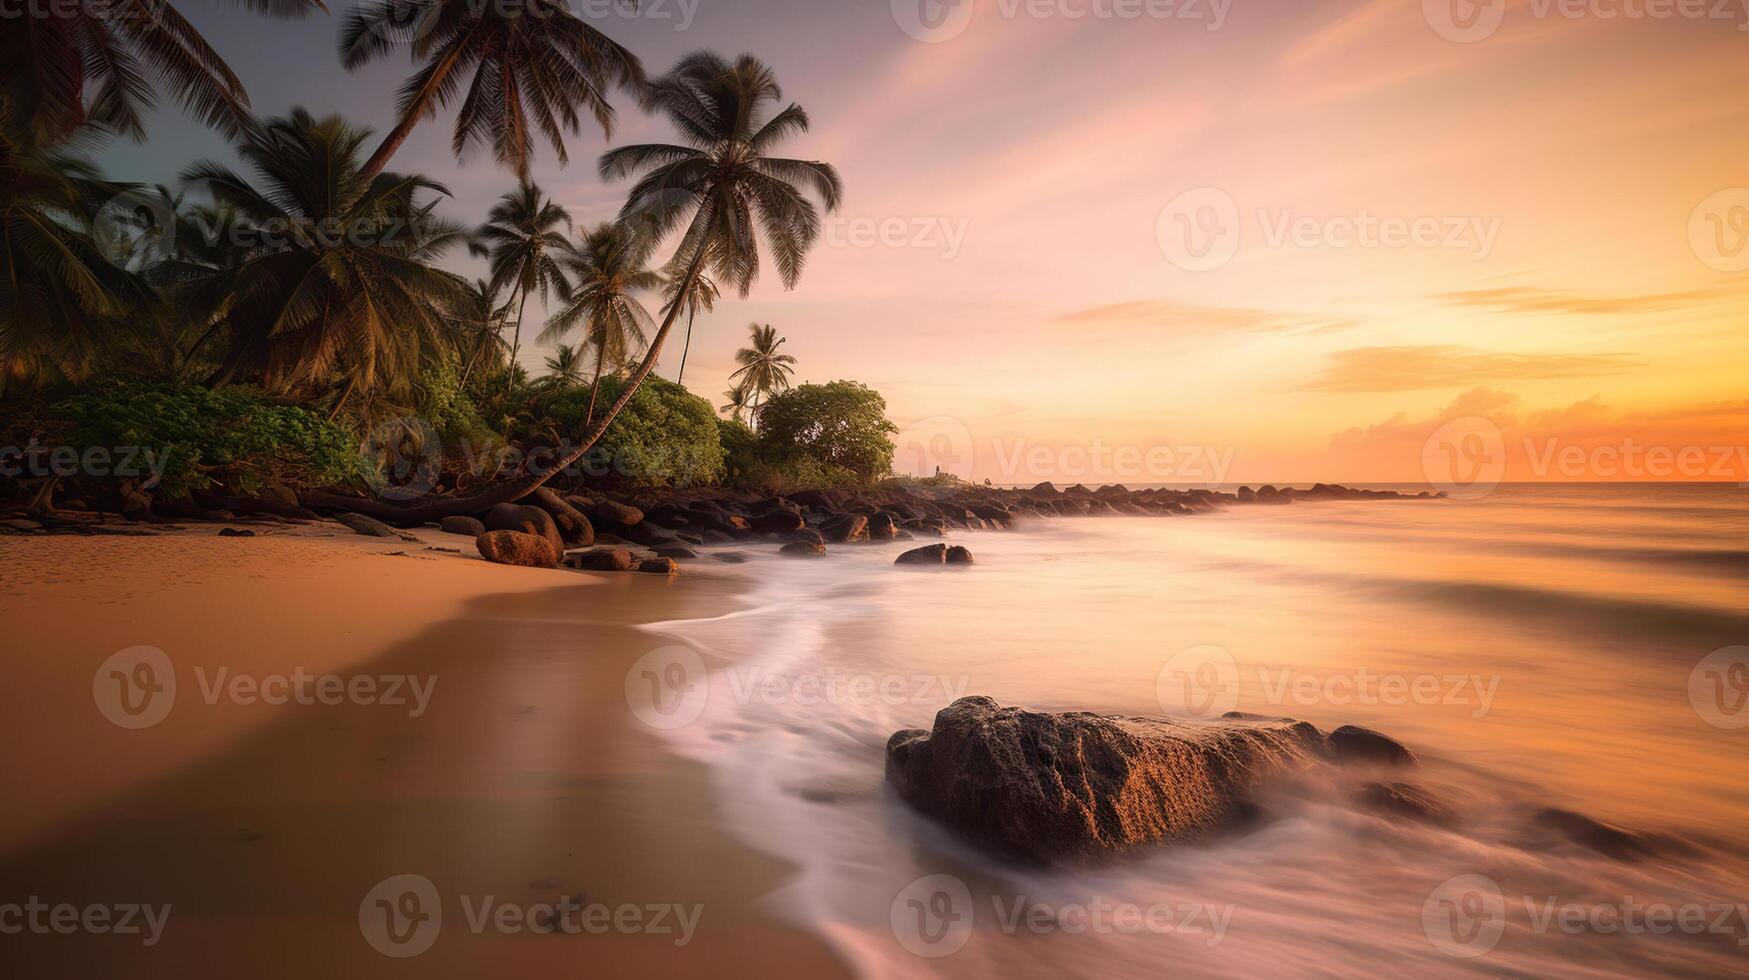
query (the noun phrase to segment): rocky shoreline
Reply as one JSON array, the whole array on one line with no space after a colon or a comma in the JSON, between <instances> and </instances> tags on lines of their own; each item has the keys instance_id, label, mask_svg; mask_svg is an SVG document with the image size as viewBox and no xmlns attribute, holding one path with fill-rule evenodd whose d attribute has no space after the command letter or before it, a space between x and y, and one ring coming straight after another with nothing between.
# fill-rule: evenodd
<instances>
[{"instance_id":1,"label":"rocky shoreline","mask_svg":"<svg viewBox=\"0 0 1749 980\"><path fill-rule=\"evenodd\" d=\"M1444 494L1365 490L1324 483L1309 488L1241 487L1236 492L1072 486L1062 490L1047 482L1025 490L963 484L891 481L866 489L805 490L775 497L717 487L621 493L534 491L518 503L500 504L479 515L444 518L437 528L472 539L486 560L517 566L672 574L701 555L696 548L729 544L775 543L784 557L821 558L834 546L939 539L954 531L1006 529L1025 519L1088 516L1188 516L1229 507L1348 500L1437 499ZM55 516L11 517L0 521L0 533L128 533L172 521L274 524L335 520L361 535L406 538L404 527L356 513L335 510L326 516L280 487L248 499L199 493L173 506L122 515L122 523L106 522L103 514L64 511ZM907 550L895 563L909 565L970 565L974 559L967 548L930 545ZM726 563L745 559L743 552L712 552L709 557Z\"/></svg>"}]
</instances>

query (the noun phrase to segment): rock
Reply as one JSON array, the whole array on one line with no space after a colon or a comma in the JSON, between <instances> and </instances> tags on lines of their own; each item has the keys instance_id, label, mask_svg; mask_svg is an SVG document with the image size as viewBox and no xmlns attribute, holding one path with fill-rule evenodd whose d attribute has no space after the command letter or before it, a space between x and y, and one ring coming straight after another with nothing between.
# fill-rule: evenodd
<instances>
[{"instance_id":1,"label":"rock","mask_svg":"<svg viewBox=\"0 0 1749 980\"><path fill-rule=\"evenodd\" d=\"M891 513L879 512L867 519L867 536L870 541L892 540L896 537L899 529L898 524Z\"/></svg>"},{"instance_id":2,"label":"rock","mask_svg":"<svg viewBox=\"0 0 1749 980\"><path fill-rule=\"evenodd\" d=\"M805 527L785 535L784 539L790 541L798 541L824 545L827 541L818 530Z\"/></svg>"},{"instance_id":3,"label":"rock","mask_svg":"<svg viewBox=\"0 0 1749 980\"><path fill-rule=\"evenodd\" d=\"M491 562L522 567L553 568L559 565L562 553L556 550L545 536L520 531L500 530L485 533L476 539L476 546L482 557Z\"/></svg>"},{"instance_id":4,"label":"rock","mask_svg":"<svg viewBox=\"0 0 1749 980\"><path fill-rule=\"evenodd\" d=\"M443 518L439 524L441 530L447 533L459 535L464 535L476 538L487 532L485 525L476 518L465 516L452 516Z\"/></svg>"},{"instance_id":5,"label":"rock","mask_svg":"<svg viewBox=\"0 0 1749 980\"><path fill-rule=\"evenodd\" d=\"M945 535L945 524L942 520L933 518L923 518L906 521L903 525L904 529L919 535L939 537Z\"/></svg>"},{"instance_id":6,"label":"rock","mask_svg":"<svg viewBox=\"0 0 1749 980\"><path fill-rule=\"evenodd\" d=\"M945 560L947 564L971 565L975 562L972 553L966 548L962 546L951 546L946 549Z\"/></svg>"},{"instance_id":7,"label":"rock","mask_svg":"<svg viewBox=\"0 0 1749 980\"><path fill-rule=\"evenodd\" d=\"M1436 824L1448 823L1451 819L1446 808L1420 786L1402 782L1385 783L1367 782L1358 787L1353 794L1356 802L1364 807L1387 815Z\"/></svg>"},{"instance_id":8,"label":"rock","mask_svg":"<svg viewBox=\"0 0 1749 980\"><path fill-rule=\"evenodd\" d=\"M699 555L689 547L672 546L670 547L663 547L655 549L656 555L661 558L680 560L696 559Z\"/></svg>"},{"instance_id":9,"label":"rock","mask_svg":"<svg viewBox=\"0 0 1749 980\"><path fill-rule=\"evenodd\" d=\"M838 516L821 525L819 531L826 541L836 543L850 543L868 540L868 518L862 515L848 514Z\"/></svg>"},{"instance_id":10,"label":"rock","mask_svg":"<svg viewBox=\"0 0 1749 980\"><path fill-rule=\"evenodd\" d=\"M644 518L644 513L638 508L610 500L604 500L590 508L587 512L591 518L611 528L628 528L641 522Z\"/></svg>"},{"instance_id":11,"label":"rock","mask_svg":"<svg viewBox=\"0 0 1749 980\"><path fill-rule=\"evenodd\" d=\"M781 508L749 518L749 525L754 532L762 534L779 534L795 531L803 527L804 521L800 514L794 511Z\"/></svg>"},{"instance_id":12,"label":"rock","mask_svg":"<svg viewBox=\"0 0 1749 980\"><path fill-rule=\"evenodd\" d=\"M1330 733L1328 742L1332 755L1343 763L1368 763L1401 766L1415 765L1417 761L1413 753L1399 742L1375 731L1346 724Z\"/></svg>"},{"instance_id":13,"label":"rock","mask_svg":"<svg viewBox=\"0 0 1749 980\"><path fill-rule=\"evenodd\" d=\"M1053 714L1001 706L988 697L967 697L936 714L933 731L901 731L892 736L887 745L886 776L902 799L963 835L995 851L1040 863L1071 857L1103 855L1152 844L1199 840L1240 821L1252 811L1251 792L1267 778L1311 765L1322 748L1323 736L1313 725L1295 722L1260 724L1221 722L1193 726L1157 719L1077 713Z\"/></svg>"},{"instance_id":14,"label":"rock","mask_svg":"<svg viewBox=\"0 0 1749 980\"><path fill-rule=\"evenodd\" d=\"M1617 860L1630 861L1657 855L1658 849L1651 838L1607 825L1582 814L1564 809L1548 808L1537 813L1534 820L1537 826L1552 830L1568 840Z\"/></svg>"},{"instance_id":15,"label":"rock","mask_svg":"<svg viewBox=\"0 0 1749 980\"><path fill-rule=\"evenodd\" d=\"M712 553L709 557L714 560L725 563L738 564L744 563L750 559L745 553L737 551L723 552Z\"/></svg>"},{"instance_id":16,"label":"rock","mask_svg":"<svg viewBox=\"0 0 1749 980\"><path fill-rule=\"evenodd\" d=\"M555 524L565 546L579 548L589 547L594 544L595 532L592 524L585 515L547 487L541 487L530 493L527 499L536 507L546 512Z\"/></svg>"},{"instance_id":17,"label":"rock","mask_svg":"<svg viewBox=\"0 0 1749 980\"><path fill-rule=\"evenodd\" d=\"M346 526L359 535L389 538L400 538L406 540L419 540L414 536L405 534L385 523L374 518L350 512L335 515L334 520Z\"/></svg>"},{"instance_id":18,"label":"rock","mask_svg":"<svg viewBox=\"0 0 1749 980\"><path fill-rule=\"evenodd\" d=\"M223 537L256 537L256 532L251 530L232 528L223 528L218 532L218 536Z\"/></svg>"},{"instance_id":19,"label":"rock","mask_svg":"<svg viewBox=\"0 0 1749 980\"><path fill-rule=\"evenodd\" d=\"M21 518L9 518L0 520L0 526L15 531L42 531L43 525L39 522Z\"/></svg>"},{"instance_id":20,"label":"rock","mask_svg":"<svg viewBox=\"0 0 1749 980\"><path fill-rule=\"evenodd\" d=\"M652 522L645 520L625 529L624 538L647 547L675 546L679 544L680 538L675 532Z\"/></svg>"},{"instance_id":21,"label":"rock","mask_svg":"<svg viewBox=\"0 0 1749 980\"><path fill-rule=\"evenodd\" d=\"M644 560L638 564L637 571L641 573L670 575L677 574L680 570L678 563L671 558L663 557L659 557Z\"/></svg>"},{"instance_id":22,"label":"rock","mask_svg":"<svg viewBox=\"0 0 1749 980\"><path fill-rule=\"evenodd\" d=\"M941 565L945 563L948 546L938 543L904 552L895 561L895 565Z\"/></svg>"},{"instance_id":23,"label":"rock","mask_svg":"<svg viewBox=\"0 0 1749 980\"><path fill-rule=\"evenodd\" d=\"M1031 489L1029 493L1034 496L1052 497L1057 496L1059 492L1053 483L1048 482L1042 482Z\"/></svg>"},{"instance_id":24,"label":"rock","mask_svg":"<svg viewBox=\"0 0 1749 980\"><path fill-rule=\"evenodd\" d=\"M624 549L598 549L593 551L566 556L566 564L570 567L582 570L613 572L628 572L633 570L637 563L630 552Z\"/></svg>"},{"instance_id":25,"label":"rock","mask_svg":"<svg viewBox=\"0 0 1749 980\"><path fill-rule=\"evenodd\" d=\"M1009 510L999 507L975 504L968 508L974 515L997 526L1008 527L1013 524L1013 514Z\"/></svg>"},{"instance_id":26,"label":"rock","mask_svg":"<svg viewBox=\"0 0 1749 980\"><path fill-rule=\"evenodd\" d=\"M826 545L807 541L797 541L784 545L780 550L780 554L791 557L806 558L824 557L827 552Z\"/></svg>"}]
</instances>

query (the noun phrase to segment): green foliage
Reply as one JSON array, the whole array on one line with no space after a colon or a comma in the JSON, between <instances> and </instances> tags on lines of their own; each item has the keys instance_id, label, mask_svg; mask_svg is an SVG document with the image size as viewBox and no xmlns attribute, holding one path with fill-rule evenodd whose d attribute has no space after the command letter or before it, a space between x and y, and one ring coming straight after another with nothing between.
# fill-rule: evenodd
<instances>
[{"instance_id":1,"label":"green foliage","mask_svg":"<svg viewBox=\"0 0 1749 980\"><path fill-rule=\"evenodd\" d=\"M787 472L825 478L846 473L853 482L867 483L889 474L895 447L889 436L898 430L885 416L885 399L873 389L858 382L838 381L822 385L803 385L778 394L760 408L760 457Z\"/></svg>"},{"instance_id":2,"label":"green foliage","mask_svg":"<svg viewBox=\"0 0 1749 980\"><path fill-rule=\"evenodd\" d=\"M718 421L709 402L688 392L685 388L652 375L640 386L593 450L576 465L579 474L592 480L643 486L681 486L713 482L721 477L724 467L724 450L719 437ZM549 440L563 445L583 436L591 391L587 385L548 393L537 398L535 414L554 430L546 435ZM597 417L619 396L626 381L617 377L603 377L596 403ZM527 434L539 438L539 431Z\"/></svg>"},{"instance_id":3,"label":"green foliage","mask_svg":"<svg viewBox=\"0 0 1749 980\"><path fill-rule=\"evenodd\" d=\"M81 449L103 447L111 451L138 446L163 464L160 487L165 494L176 498L192 490L218 486L251 494L270 481L298 487L327 485L362 478L364 466L355 436L306 409L272 402L254 387L236 386L213 389L187 384L114 383L91 389L53 407L49 415L73 423L69 443Z\"/></svg>"}]
</instances>

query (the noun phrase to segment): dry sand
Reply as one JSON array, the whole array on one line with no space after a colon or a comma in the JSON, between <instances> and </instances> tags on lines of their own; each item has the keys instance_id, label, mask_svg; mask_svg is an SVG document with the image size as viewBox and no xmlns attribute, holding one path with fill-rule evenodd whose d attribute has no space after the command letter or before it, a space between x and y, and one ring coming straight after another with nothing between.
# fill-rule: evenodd
<instances>
[{"instance_id":1,"label":"dry sand","mask_svg":"<svg viewBox=\"0 0 1749 980\"><path fill-rule=\"evenodd\" d=\"M31 898L74 905L142 903L172 908L160 942L148 949L139 936L0 934L7 976L425 976L653 970L676 976L845 973L822 944L761 912L759 899L784 882L791 869L732 841L718 829L704 772L673 755L633 717L623 693L627 667L664 640L632 626L729 609L736 587L727 573L703 568L674 579L502 568L479 561L467 539L421 531L422 544L360 537L322 527L274 529L254 538L219 538L211 527L153 537L0 537L0 613L6 636L0 718L10 751L0 774L0 907ZM568 897L630 917L625 907L685 906L700 917L691 941L615 927L604 934L560 935L472 926L467 913L486 900L526 908ZM442 927L429 953L400 960L375 953L360 930L360 902L382 879L422 874L441 894ZM177 685L171 712L155 726L129 731L105 717L99 667L115 652L140 645L161 649L173 664ZM396 706L369 697L332 704L265 704L208 692L220 669L257 681L303 673L347 679L404 677ZM429 691L422 713L412 683Z\"/></svg>"}]
</instances>

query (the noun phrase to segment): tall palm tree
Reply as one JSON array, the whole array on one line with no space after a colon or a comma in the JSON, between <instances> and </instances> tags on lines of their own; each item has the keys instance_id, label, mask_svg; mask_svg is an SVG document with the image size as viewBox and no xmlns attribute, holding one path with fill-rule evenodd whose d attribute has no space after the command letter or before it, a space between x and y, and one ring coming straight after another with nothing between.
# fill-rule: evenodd
<instances>
[{"instance_id":1,"label":"tall palm tree","mask_svg":"<svg viewBox=\"0 0 1749 980\"><path fill-rule=\"evenodd\" d=\"M529 293L538 291L544 305L553 291L565 295L566 285L557 257L569 248L570 213L545 196L537 185L524 181L516 190L502 196L489 213L487 222L476 231L470 249L489 258L490 281L494 290L508 290L516 306L515 334L511 352L513 362L519 355L523 317Z\"/></svg>"},{"instance_id":2,"label":"tall palm tree","mask_svg":"<svg viewBox=\"0 0 1749 980\"><path fill-rule=\"evenodd\" d=\"M592 422L599 383L605 367L616 367L634 359L646 340L646 328L654 323L650 315L633 294L661 287L662 275L647 267L653 244L621 222L610 222L590 230L562 261L573 282L564 308L550 320L540 339L544 342L561 337L583 326L587 345L596 353L590 400L585 423Z\"/></svg>"},{"instance_id":3,"label":"tall palm tree","mask_svg":"<svg viewBox=\"0 0 1749 980\"><path fill-rule=\"evenodd\" d=\"M736 359L741 368L731 374L731 380L740 379L740 385L750 392L754 412L760 399L785 390L789 387L796 359L778 351L787 339L778 337L773 326L754 323L749 326L751 346L737 350Z\"/></svg>"},{"instance_id":4,"label":"tall palm tree","mask_svg":"<svg viewBox=\"0 0 1749 980\"><path fill-rule=\"evenodd\" d=\"M683 302L687 315L687 328L683 353L676 379L676 384L683 384L684 370L690 347L690 338L696 314L701 311L711 312L720 296L719 288L707 275L699 274L694 278L691 288L681 293L683 274L680 270L672 270L665 277L668 303Z\"/></svg>"},{"instance_id":5,"label":"tall palm tree","mask_svg":"<svg viewBox=\"0 0 1749 980\"><path fill-rule=\"evenodd\" d=\"M198 119L234 139L251 123L250 103L241 81L199 33L167 0L103 0L96 2L13 4L0 37L0 61L7 65L0 92L16 111L12 122L24 136L45 144L65 139L86 125L144 140L144 119L163 91ZM252 10L281 19L299 18L314 10L325 10L320 0L242 0Z\"/></svg>"},{"instance_id":6,"label":"tall palm tree","mask_svg":"<svg viewBox=\"0 0 1749 980\"><path fill-rule=\"evenodd\" d=\"M610 151L600 160L599 171L606 180L641 174L622 212L622 219L640 219L658 232L680 231L677 265L684 270L678 291L686 293L698 275L707 274L745 296L760 273L760 237L764 240L785 286L793 289L821 229L820 212L808 195L817 196L828 210L836 210L843 193L837 172L826 163L774 157L769 154L786 138L808 130L808 114L796 103L773 111L783 97L771 68L745 54L732 63L710 51L686 56L673 71L652 83L647 105L665 114L680 133L682 144L631 145ZM650 374L682 307L671 303L643 358L609 408L589 426L570 452L530 475L476 495L406 509L380 504L370 510L409 523L455 514L475 513L530 493L589 452ZM357 500L336 497L334 503L357 508Z\"/></svg>"},{"instance_id":7,"label":"tall palm tree","mask_svg":"<svg viewBox=\"0 0 1749 980\"><path fill-rule=\"evenodd\" d=\"M584 371L583 352L580 348L570 345L561 344L556 348L555 353L545 359L546 379L556 384L567 387L574 386L582 380Z\"/></svg>"},{"instance_id":8,"label":"tall palm tree","mask_svg":"<svg viewBox=\"0 0 1749 980\"><path fill-rule=\"evenodd\" d=\"M196 164L183 174L184 181L202 181L217 204L232 209L257 241L247 259L208 278L191 292L192 309L223 309L232 338L220 379L248 372L270 387L310 394L344 377L346 384L333 410L337 413L356 392L369 399L380 391L405 389L426 356L455 340L443 312L463 298L466 282L428 263L464 238L460 228L433 216L434 201L423 200L426 194L448 194L442 186L424 177L387 174L367 177L359 167L359 149L371 132L333 116L317 119L300 107L284 118L266 120L239 140L235 150L254 173L251 180L214 161Z\"/></svg>"},{"instance_id":9,"label":"tall palm tree","mask_svg":"<svg viewBox=\"0 0 1749 980\"><path fill-rule=\"evenodd\" d=\"M745 384L740 384L723 393L729 401L720 407L720 411L729 413L732 420L736 422L745 422L749 407L749 392Z\"/></svg>"},{"instance_id":10,"label":"tall palm tree","mask_svg":"<svg viewBox=\"0 0 1749 980\"><path fill-rule=\"evenodd\" d=\"M461 295L444 311L452 332L458 339L463 353L464 365L459 381L459 386L465 390L475 367L483 361L493 368L501 367L507 353L502 338L508 316L508 304L500 305L498 301L499 292L487 279L478 279L471 285L464 286Z\"/></svg>"},{"instance_id":11,"label":"tall palm tree","mask_svg":"<svg viewBox=\"0 0 1749 980\"><path fill-rule=\"evenodd\" d=\"M102 337L117 319L148 296L141 282L110 263L90 233L99 202L121 190L119 186L103 182L94 166L75 156L46 149L0 127L0 368L0 384L37 377L45 370L77 379L89 371Z\"/></svg>"},{"instance_id":12,"label":"tall palm tree","mask_svg":"<svg viewBox=\"0 0 1749 980\"><path fill-rule=\"evenodd\" d=\"M563 135L581 130L581 112L589 113L609 138L616 114L607 97L614 87L640 93L646 80L639 59L573 13L564 0L521 0L515 3L483 3L478 0L372 0L350 13L341 32L340 51L344 68L353 71L405 43L419 68L402 84L397 101L397 123L363 168L368 176L380 171L419 122L460 98L451 147L459 158L470 145L489 144L496 160L526 180L532 150L531 132L537 129L549 140L561 164L568 161Z\"/></svg>"}]
</instances>

